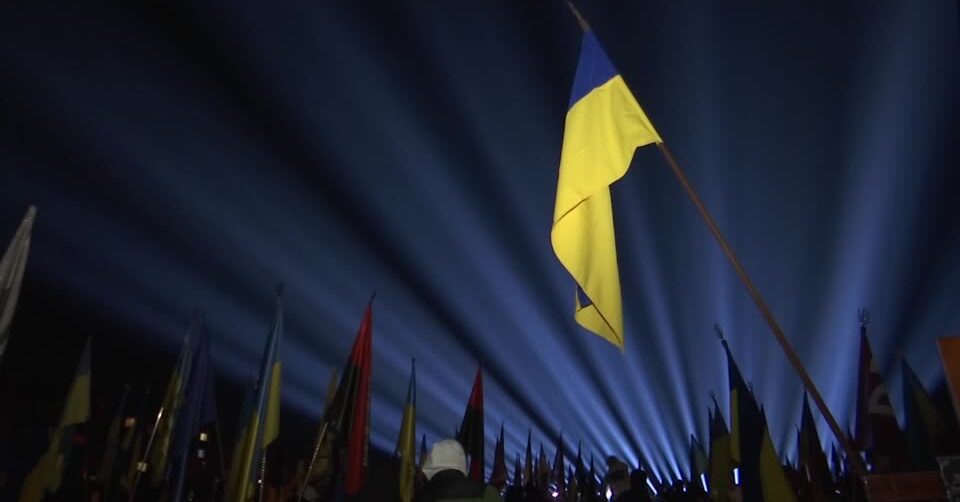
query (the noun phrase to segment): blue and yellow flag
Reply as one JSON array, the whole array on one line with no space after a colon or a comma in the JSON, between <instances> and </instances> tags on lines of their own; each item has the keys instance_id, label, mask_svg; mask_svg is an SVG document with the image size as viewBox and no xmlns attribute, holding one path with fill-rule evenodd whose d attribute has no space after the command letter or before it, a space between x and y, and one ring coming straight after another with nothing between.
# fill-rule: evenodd
<instances>
[{"instance_id":1,"label":"blue and yellow flag","mask_svg":"<svg viewBox=\"0 0 960 502\"><path fill-rule=\"evenodd\" d=\"M260 364L259 375L254 396L252 409L242 442L242 448L235 457L236 467L231 469L234 476L228 484L226 500L244 501L255 497L254 484L257 480L260 464L267 447L279 436L280 388L282 367L279 352L279 342L283 332L282 289L278 288L274 321L271 328Z\"/></svg>"},{"instance_id":2,"label":"blue and yellow flag","mask_svg":"<svg viewBox=\"0 0 960 502\"><path fill-rule=\"evenodd\" d=\"M182 499L186 487L187 467L193 443L200 433L202 428L216 422L217 416L213 369L211 358L209 338L205 321L190 337L194 339L189 372L189 379L185 380L170 442L168 457L168 483L167 488L168 502L178 502ZM202 313L198 312L198 317L203 320Z\"/></svg>"},{"instance_id":3,"label":"blue and yellow flag","mask_svg":"<svg viewBox=\"0 0 960 502\"><path fill-rule=\"evenodd\" d=\"M625 174L637 147L662 141L622 78L606 55L593 33L588 30L584 35L581 51L566 119L551 240L556 256L578 284L575 299L575 318L580 325L623 349L624 343L623 320L611 197L609 186Z\"/></svg>"},{"instance_id":4,"label":"blue and yellow flag","mask_svg":"<svg viewBox=\"0 0 960 502\"><path fill-rule=\"evenodd\" d=\"M198 311L193 316L184 339L177 361L166 388L162 404L162 412L157 420L155 438L147 460L151 484L156 487L166 480L168 473L168 461L171 445L174 439L174 433L181 410L186 387L191 379L192 362L196 351L195 333L201 316Z\"/></svg>"},{"instance_id":5,"label":"blue and yellow flag","mask_svg":"<svg viewBox=\"0 0 960 502\"><path fill-rule=\"evenodd\" d=\"M716 502L729 502L731 498L730 493L732 486L732 475L733 465L731 455L731 438L718 404L714 398L714 410L710 418L710 449L709 460L708 487L712 500Z\"/></svg>"},{"instance_id":6,"label":"blue and yellow flag","mask_svg":"<svg viewBox=\"0 0 960 502\"><path fill-rule=\"evenodd\" d=\"M761 408L762 438L759 459L759 469L763 500L773 502L797 502L797 496L789 482L772 441L766 419L765 413ZM750 500L744 496L743 501Z\"/></svg>"},{"instance_id":7,"label":"blue and yellow flag","mask_svg":"<svg viewBox=\"0 0 960 502\"><path fill-rule=\"evenodd\" d=\"M77 426L88 421L90 417L90 338L86 342L78 364L74 379L67 395L59 423L53 433L47 450L24 481L19 498L20 502L38 502L45 499L47 495L54 494L60 489L64 468L69 464L73 441L73 435Z\"/></svg>"},{"instance_id":8,"label":"blue and yellow flag","mask_svg":"<svg viewBox=\"0 0 960 502\"><path fill-rule=\"evenodd\" d=\"M240 473L247 434L254 408L257 390L256 380L252 377L250 382L246 388L243 401L240 410L240 421L238 425L232 452L232 458L227 479L227 485L226 489L231 491L235 489L235 483L240 477Z\"/></svg>"},{"instance_id":9,"label":"blue and yellow flag","mask_svg":"<svg viewBox=\"0 0 960 502\"><path fill-rule=\"evenodd\" d=\"M402 502L412 502L414 497L416 477L416 466L415 453L416 443L415 439L416 433L415 419L416 397L416 382L415 361L411 361L411 374L409 382L406 403L404 407L400 433L397 446L397 452L401 461L399 477L399 495Z\"/></svg>"},{"instance_id":10,"label":"blue and yellow flag","mask_svg":"<svg viewBox=\"0 0 960 502\"><path fill-rule=\"evenodd\" d=\"M764 458L763 445L763 420L760 408L753 393L746 384L726 341L721 339L727 357L728 373L730 388L730 411L731 419L730 442L730 456L734 466L739 469L739 475L743 501L763 501L761 462L769 457L770 451Z\"/></svg>"}]
</instances>

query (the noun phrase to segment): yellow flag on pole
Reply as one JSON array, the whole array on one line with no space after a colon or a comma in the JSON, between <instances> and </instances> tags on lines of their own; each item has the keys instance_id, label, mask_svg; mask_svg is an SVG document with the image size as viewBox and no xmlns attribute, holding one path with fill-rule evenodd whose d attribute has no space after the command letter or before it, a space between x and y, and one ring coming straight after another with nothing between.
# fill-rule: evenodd
<instances>
[{"instance_id":1,"label":"yellow flag on pole","mask_svg":"<svg viewBox=\"0 0 960 502\"><path fill-rule=\"evenodd\" d=\"M575 297L575 319L583 327L623 349L624 343L623 319L611 196L609 186L625 174L637 147L662 141L622 78L609 60L593 33L587 30L584 37L565 124L556 201L551 238L555 254L577 283L577 293Z\"/></svg>"}]
</instances>

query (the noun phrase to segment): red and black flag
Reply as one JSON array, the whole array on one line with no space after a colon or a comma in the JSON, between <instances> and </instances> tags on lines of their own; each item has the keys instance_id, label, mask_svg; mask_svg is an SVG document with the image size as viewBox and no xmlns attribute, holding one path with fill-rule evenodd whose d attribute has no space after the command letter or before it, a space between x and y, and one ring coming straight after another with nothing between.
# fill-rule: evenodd
<instances>
[{"instance_id":1,"label":"red and black flag","mask_svg":"<svg viewBox=\"0 0 960 502\"><path fill-rule=\"evenodd\" d=\"M367 454L369 423L370 384L372 360L372 297L362 320L349 358L345 367L336 393L325 414L321 427L326 426L329 433L334 433L341 448L346 448L345 463L341 471L344 475L344 492L349 495L357 494L362 488Z\"/></svg>"},{"instance_id":2,"label":"red and black flag","mask_svg":"<svg viewBox=\"0 0 960 502\"><path fill-rule=\"evenodd\" d=\"M484 427L482 369L478 367L473 386L463 418L457 434L457 439L462 445L469 460L469 468L468 475L470 479L482 483L484 476Z\"/></svg>"},{"instance_id":3,"label":"red and black flag","mask_svg":"<svg viewBox=\"0 0 960 502\"><path fill-rule=\"evenodd\" d=\"M861 312L861 333L856 410L856 441L859 447L867 452L867 459L875 473L901 472L909 468L906 443L896 417L891 401L876 363L872 356L872 352L867 336L867 312Z\"/></svg>"}]
</instances>

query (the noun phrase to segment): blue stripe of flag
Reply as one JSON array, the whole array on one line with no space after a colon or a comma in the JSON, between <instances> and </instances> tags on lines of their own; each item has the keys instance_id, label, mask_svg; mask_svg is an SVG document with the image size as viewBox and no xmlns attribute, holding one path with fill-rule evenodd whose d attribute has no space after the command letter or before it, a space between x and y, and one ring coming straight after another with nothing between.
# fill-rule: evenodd
<instances>
[{"instance_id":1,"label":"blue stripe of flag","mask_svg":"<svg viewBox=\"0 0 960 502\"><path fill-rule=\"evenodd\" d=\"M605 53L592 31L587 31L584 35L570 99L569 107L572 107L575 103L588 94L594 89L601 86L618 74L616 69Z\"/></svg>"}]
</instances>

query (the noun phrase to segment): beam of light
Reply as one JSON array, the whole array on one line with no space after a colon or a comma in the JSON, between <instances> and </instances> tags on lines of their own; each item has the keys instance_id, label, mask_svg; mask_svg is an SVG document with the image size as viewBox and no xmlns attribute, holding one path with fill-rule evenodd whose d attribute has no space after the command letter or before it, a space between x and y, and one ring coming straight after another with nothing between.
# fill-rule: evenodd
<instances>
[{"instance_id":1,"label":"beam of light","mask_svg":"<svg viewBox=\"0 0 960 502\"><path fill-rule=\"evenodd\" d=\"M735 468L734 468L733 472L735 485L739 485L740 483L740 472L739 467Z\"/></svg>"},{"instance_id":2,"label":"beam of light","mask_svg":"<svg viewBox=\"0 0 960 502\"><path fill-rule=\"evenodd\" d=\"M658 495L658 491L657 490L650 478L647 478L646 483L654 495L654 496Z\"/></svg>"},{"instance_id":3,"label":"beam of light","mask_svg":"<svg viewBox=\"0 0 960 502\"><path fill-rule=\"evenodd\" d=\"M484 363L489 452L498 423L505 422L508 458L525 447L527 427L551 452L563 430L568 454L582 438L585 453L615 454L659 480L680 478L688 433L706 436L704 406L711 390L726 403L724 357L710 330L715 321L726 329L746 378L756 384L780 452L793 454L789 431L799 411L800 389L724 258L655 152L639 152L629 175L614 187L629 348L623 355L577 328L570 315L572 285L550 250L548 234L563 118L579 37L562 5L524 14L522 6L483 6L465 16L460 5L425 10L358 3L348 9L327 5L271 10L192 10L172 21L133 9L101 17L79 10L75 16L119 37L78 37L70 48L54 42L77 30L73 23L1 22L2 62L10 71L0 98L18 120L0 142L1 186L15 187L0 202L0 219L36 202L41 211L27 277L135 328L137 340L170 353L178 347L192 307L207 308L217 373L235 383L251 377L270 319L270 291L275 280L287 282L283 398L287 408L314 418L321 412L328 374L345 362L366 297L376 288L371 440L375 448L392 451L400 421L410 356L420 361L418 429L432 441L451 436L462 415L475 365ZM693 30L621 30L599 21L598 33L678 155L787 331L841 423L849 421L856 349L856 307L875 308L874 352L887 355L901 342L927 385L940 377L929 340L958 325L956 240L926 254L916 253L912 225L930 216L922 194L951 158L936 154L957 75L956 59L942 43L949 25L933 2L919 7L887 3L850 21L825 21L828 43L807 44L806 30L787 27L776 50L743 49L768 27L735 21L740 11L713 10L708 17L673 6L632 21L689 25ZM798 10L801 28L813 27L811 11ZM853 66L837 47L856 46ZM802 70L823 63L823 72L807 77ZM777 18L760 9L758 19Z\"/></svg>"},{"instance_id":4,"label":"beam of light","mask_svg":"<svg viewBox=\"0 0 960 502\"><path fill-rule=\"evenodd\" d=\"M702 473L699 478L700 481L702 486L705 493L710 493L709 490L708 485L707 478L706 474Z\"/></svg>"},{"instance_id":5,"label":"beam of light","mask_svg":"<svg viewBox=\"0 0 960 502\"><path fill-rule=\"evenodd\" d=\"M851 171L843 186L848 188L832 274L835 279L830 291L828 311L816 332L823 341L831 344L835 358L809 359L818 382L838 382L825 388L825 396L833 411L840 417L852 416L854 378L858 344L856 309L865 305L872 308L874 323L869 332L875 356L885 372L893 360L894 323L888 314L898 312L897 304L905 300L885 292L897 288L896 276L902 268L910 241L898 237L910 230L915 212L903 209L917 206L917 197L928 171L913 169L918 164L923 164L928 151L922 143L931 136L929 121L917 120L925 107L933 106L942 94L931 88L931 100L906 100L901 97L913 94L918 86L928 87L941 81L925 82L926 78L914 70L912 56L897 44L905 33L915 31L927 14L893 4L884 4L883 12L896 22L879 24L870 28L873 47L864 49L868 57L864 58L855 112L862 126L855 129L850 140ZM895 408L902 419L901 400L894 399ZM897 125L911 124L910 131ZM846 336L828 335L832 331ZM929 351L927 361L934 364ZM824 423L818 413L818 422Z\"/></svg>"}]
</instances>

